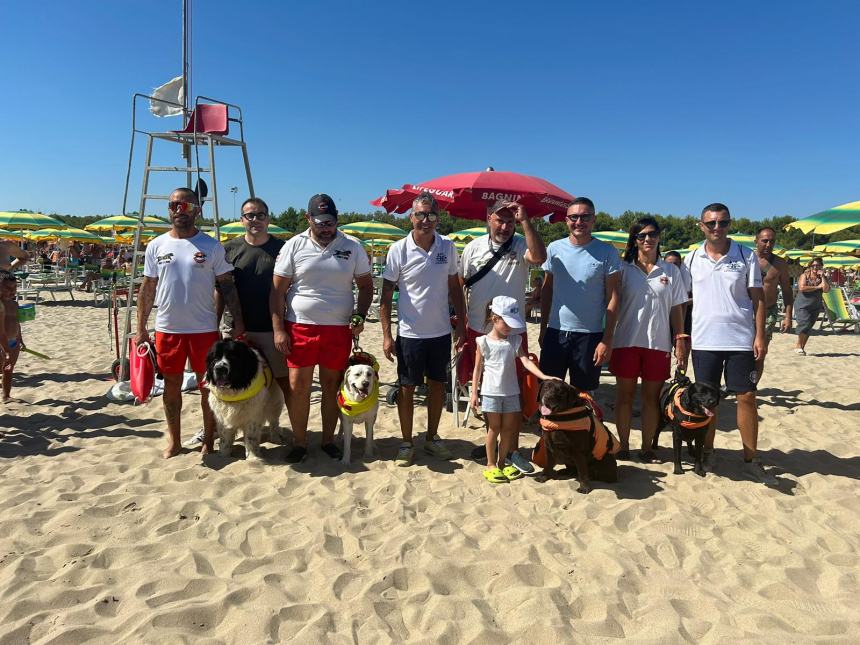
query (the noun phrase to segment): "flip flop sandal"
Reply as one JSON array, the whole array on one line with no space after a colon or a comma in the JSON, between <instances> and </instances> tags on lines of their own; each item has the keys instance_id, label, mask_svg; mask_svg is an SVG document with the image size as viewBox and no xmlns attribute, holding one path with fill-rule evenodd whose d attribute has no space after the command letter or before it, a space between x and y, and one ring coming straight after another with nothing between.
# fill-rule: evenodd
<instances>
[{"instance_id":1,"label":"flip flop sandal","mask_svg":"<svg viewBox=\"0 0 860 645\"><path fill-rule=\"evenodd\" d=\"M496 467L494 468L489 468L483 471L483 476L489 483L495 484L508 483L509 480L501 469Z\"/></svg>"},{"instance_id":2,"label":"flip flop sandal","mask_svg":"<svg viewBox=\"0 0 860 645\"><path fill-rule=\"evenodd\" d=\"M510 465L505 467L502 471L503 476L507 478L508 481L512 481L520 478L524 476L522 472L514 466Z\"/></svg>"}]
</instances>

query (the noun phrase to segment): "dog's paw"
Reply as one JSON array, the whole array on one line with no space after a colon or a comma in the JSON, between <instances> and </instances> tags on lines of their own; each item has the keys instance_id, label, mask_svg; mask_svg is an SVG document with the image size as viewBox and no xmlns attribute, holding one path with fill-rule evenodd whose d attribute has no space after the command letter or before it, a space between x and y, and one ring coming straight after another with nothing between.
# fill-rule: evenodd
<instances>
[{"instance_id":1,"label":"dog's paw","mask_svg":"<svg viewBox=\"0 0 860 645\"><path fill-rule=\"evenodd\" d=\"M586 494L590 493L592 489L590 485L586 484L580 484L578 488L577 487L577 492L581 494Z\"/></svg>"},{"instance_id":2,"label":"dog's paw","mask_svg":"<svg viewBox=\"0 0 860 645\"><path fill-rule=\"evenodd\" d=\"M673 473L676 475L680 475L684 473L683 469L680 465L676 465L674 468Z\"/></svg>"},{"instance_id":3,"label":"dog's paw","mask_svg":"<svg viewBox=\"0 0 860 645\"><path fill-rule=\"evenodd\" d=\"M348 455L344 455L344 457L343 458L339 460L340 464L344 466L349 466L351 462L350 458Z\"/></svg>"},{"instance_id":4,"label":"dog's paw","mask_svg":"<svg viewBox=\"0 0 860 645\"><path fill-rule=\"evenodd\" d=\"M699 476L704 478L706 476L706 472L703 466L699 465L697 465L694 469L694 473Z\"/></svg>"},{"instance_id":5,"label":"dog's paw","mask_svg":"<svg viewBox=\"0 0 860 645\"><path fill-rule=\"evenodd\" d=\"M535 481L539 483L544 483L550 479L550 475L546 473L538 473L534 478Z\"/></svg>"}]
</instances>

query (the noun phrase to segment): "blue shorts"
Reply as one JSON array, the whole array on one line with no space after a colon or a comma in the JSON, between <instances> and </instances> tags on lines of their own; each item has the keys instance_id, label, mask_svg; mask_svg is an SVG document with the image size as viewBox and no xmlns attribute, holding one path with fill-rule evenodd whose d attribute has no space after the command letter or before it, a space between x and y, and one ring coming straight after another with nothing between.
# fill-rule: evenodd
<instances>
[{"instance_id":1,"label":"blue shorts","mask_svg":"<svg viewBox=\"0 0 860 645\"><path fill-rule=\"evenodd\" d=\"M415 386L422 385L425 379L446 383L449 377L447 371L451 361L451 334L434 338L412 338L398 336L395 341L395 346L397 361L397 371L399 384L405 386Z\"/></svg>"},{"instance_id":2,"label":"blue shorts","mask_svg":"<svg viewBox=\"0 0 860 645\"><path fill-rule=\"evenodd\" d=\"M481 399L481 410L485 413L511 413L521 411L520 395L483 395Z\"/></svg>"},{"instance_id":3,"label":"blue shorts","mask_svg":"<svg viewBox=\"0 0 860 645\"><path fill-rule=\"evenodd\" d=\"M602 332L595 333L563 331L547 327L545 334L540 356L540 369L548 375L565 379L568 369L570 373L570 383L581 390L591 391L598 388L602 366L594 364L594 353L603 336Z\"/></svg>"},{"instance_id":4,"label":"blue shorts","mask_svg":"<svg viewBox=\"0 0 860 645\"><path fill-rule=\"evenodd\" d=\"M696 381L708 383L719 389L721 377L725 377L726 389L731 392L740 393L755 391L757 384L757 374L754 355L752 351L732 351L698 350L693 349L692 354L692 360Z\"/></svg>"}]
</instances>

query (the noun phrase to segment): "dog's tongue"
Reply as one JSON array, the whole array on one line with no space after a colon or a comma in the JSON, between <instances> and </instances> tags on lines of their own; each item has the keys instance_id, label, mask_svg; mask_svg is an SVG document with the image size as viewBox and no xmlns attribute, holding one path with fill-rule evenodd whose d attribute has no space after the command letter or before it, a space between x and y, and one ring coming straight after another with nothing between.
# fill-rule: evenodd
<instances>
[{"instance_id":1,"label":"dog's tongue","mask_svg":"<svg viewBox=\"0 0 860 645\"><path fill-rule=\"evenodd\" d=\"M715 415L714 414L711 410L706 408L702 408L704 412L707 417L712 417Z\"/></svg>"},{"instance_id":2,"label":"dog's tongue","mask_svg":"<svg viewBox=\"0 0 860 645\"><path fill-rule=\"evenodd\" d=\"M540 407L540 413L545 416L552 414L552 410L546 406L542 405Z\"/></svg>"},{"instance_id":3,"label":"dog's tongue","mask_svg":"<svg viewBox=\"0 0 860 645\"><path fill-rule=\"evenodd\" d=\"M227 387L229 384L227 379L225 378L218 378L220 379L215 379L214 384L218 387Z\"/></svg>"}]
</instances>

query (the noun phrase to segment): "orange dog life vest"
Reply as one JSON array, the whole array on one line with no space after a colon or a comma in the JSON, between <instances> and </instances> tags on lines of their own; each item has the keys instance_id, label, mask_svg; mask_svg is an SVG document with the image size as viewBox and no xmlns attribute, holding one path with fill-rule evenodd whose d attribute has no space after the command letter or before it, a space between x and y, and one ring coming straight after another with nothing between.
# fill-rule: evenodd
<instances>
[{"instance_id":1,"label":"orange dog life vest","mask_svg":"<svg viewBox=\"0 0 860 645\"><path fill-rule=\"evenodd\" d=\"M594 439L594 446L592 450L592 455L596 460L600 460L608 454L616 454L621 449L618 441L599 419L597 419L590 407L586 405L572 408L540 418L540 424L542 429L549 432L554 431L591 431Z\"/></svg>"},{"instance_id":2,"label":"orange dog life vest","mask_svg":"<svg viewBox=\"0 0 860 645\"><path fill-rule=\"evenodd\" d=\"M698 429L707 425L710 421L710 417L705 416L693 413L684 409L680 402L681 396L685 388L678 388L675 393L671 405L667 406L667 415L670 420L675 420L677 412L678 421L681 427L687 429Z\"/></svg>"}]
</instances>

